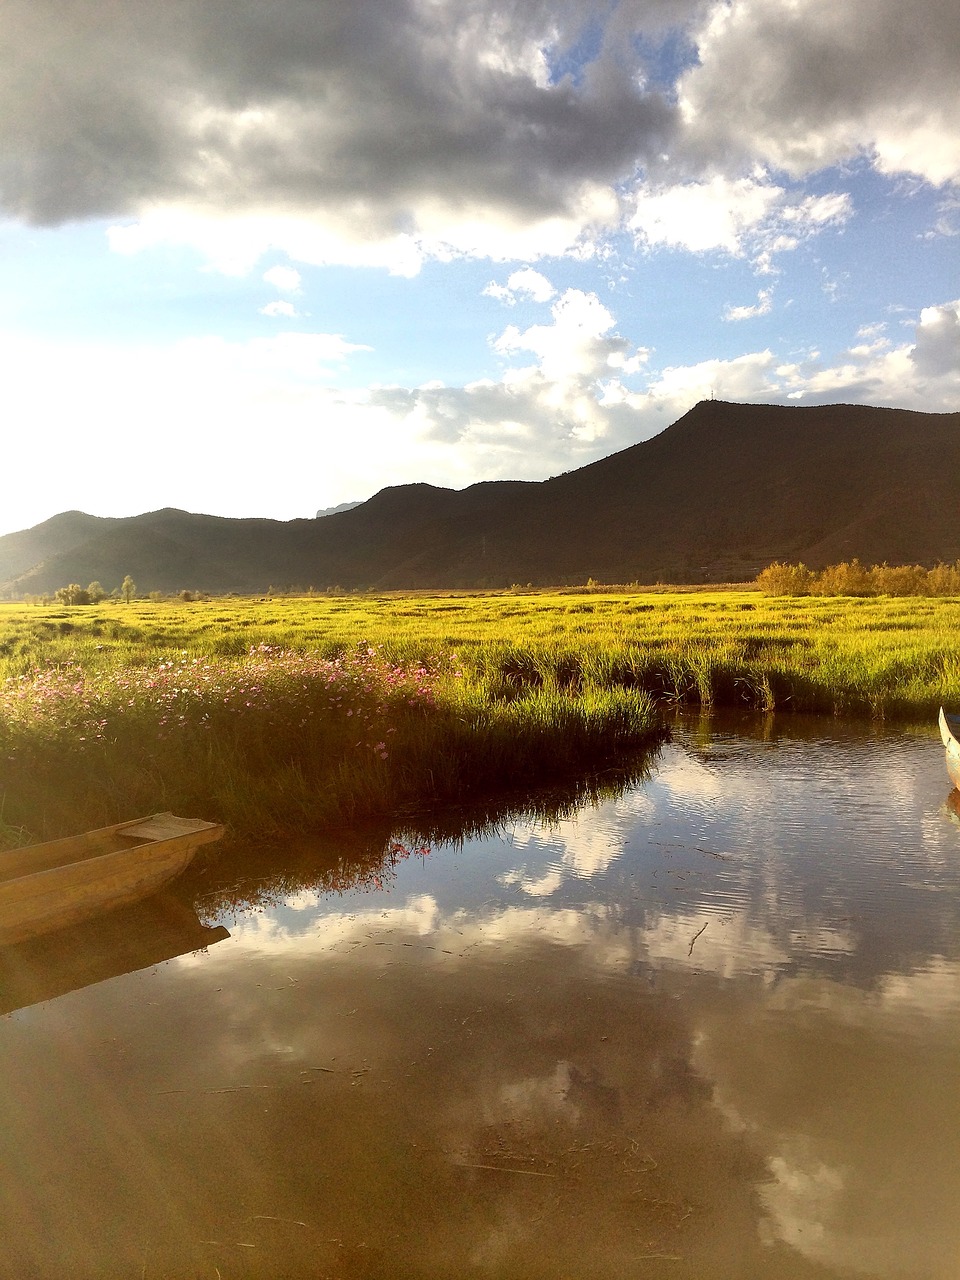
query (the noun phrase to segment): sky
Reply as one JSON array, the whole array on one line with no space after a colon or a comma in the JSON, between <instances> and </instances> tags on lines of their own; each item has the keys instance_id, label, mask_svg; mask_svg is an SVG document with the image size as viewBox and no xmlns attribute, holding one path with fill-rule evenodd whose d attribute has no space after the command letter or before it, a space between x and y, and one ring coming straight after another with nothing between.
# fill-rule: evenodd
<instances>
[{"instance_id":1,"label":"sky","mask_svg":"<svg viewBox=\"0 0 960 1280\"><path fill-rule=\"evenodd\" d=\"M960 6L949 0L461 0L3 0L0 57L0 536L70 510L120 517L169 506L232 517L298 518L411 481L456 488L491 479L542 480L656 435L703 398L789 404L864 403L940 412L960 410Z\"/></svg>"}]
</instances>

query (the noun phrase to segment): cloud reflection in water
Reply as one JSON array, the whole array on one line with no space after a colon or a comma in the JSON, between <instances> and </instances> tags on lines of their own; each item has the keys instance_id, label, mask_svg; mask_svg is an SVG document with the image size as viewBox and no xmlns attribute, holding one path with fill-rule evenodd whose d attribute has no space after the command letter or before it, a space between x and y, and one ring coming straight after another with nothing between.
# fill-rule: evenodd
<instances>
[{"instance_id":1,"label":"cloud reflection in water","mask_svg":"<svg viewBox=\"0 0 960 1280\"><path fill-rule=\"evenodd\" d=\"M0 1081L18 1101L9 1112L6 1139L19 1154L18 1179L0 1182L7 1217L31 1223L53 1178L65 1188L59 1243L95 1260L98 1236L139 1267L144 1247L161 1275L225 1266L243 1242L247 1275L296 1274L310 1264L333 1276L558 1275L605 1277L632 1271L694 1278L955 1277L960 1256L960 1177L952 1138L960 1123L957 829L940 813L942 760L924 741L843 733L804 742L798 722L774 741L742 734L677 738L655 778L637 790L553 824L524 824L401 864L387 890L325 895L299 890L274 906L226 918L232 936L206 952L54 1002L0 1023ZM25 1230L11 1257L50 1264L48 1237ZM58 1141L65 1113L75 1142Z\"/></svg>"}]
</instances>

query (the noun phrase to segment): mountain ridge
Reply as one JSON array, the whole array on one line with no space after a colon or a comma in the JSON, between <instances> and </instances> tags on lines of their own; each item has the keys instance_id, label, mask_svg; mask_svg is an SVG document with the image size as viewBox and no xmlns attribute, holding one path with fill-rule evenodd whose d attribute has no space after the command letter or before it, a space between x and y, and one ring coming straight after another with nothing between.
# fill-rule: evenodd
<instances>
[{"instance_id":1,"label":"mountain ridge","mask_svg":"<svg viewBox=\"0 0 960 1280\"><path fill-rule=\"evenodd\" d=\"M856 556L868 563L933 563L960 559L960 507L951 478L960 473L960 413L935 414L859 405L785 406L703 401L655 437L545 481L483 481L458 491L421 483L385 487L366 502L316 517L288 521L212 516L166 508L132 517L98 517L75 511L62 513L30 529L0 537L0 595L46 594L69 582L100 581L109 589L130 573L142 590L260 593L270 588L365 589L495 588L517 583L572 585L587 581L688 583L743 580L774 560L803 560L814 568Z\"/></svg>"}]
</instances>

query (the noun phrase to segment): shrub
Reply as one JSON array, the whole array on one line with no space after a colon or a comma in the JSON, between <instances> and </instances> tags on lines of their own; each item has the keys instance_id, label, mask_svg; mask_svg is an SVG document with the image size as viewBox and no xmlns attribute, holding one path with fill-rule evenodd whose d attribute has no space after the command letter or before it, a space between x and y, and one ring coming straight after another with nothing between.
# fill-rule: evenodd
<instances>
[{"instance_id":1,"label":"shrub","mask_svg":"<svg viewBox=\"0 0 960 1280\"><path fill-rule=\"evenodd\" d=\"M786 563L775 562L759 573L756 582L760 589L776 596L805 595L811 592L814 576L813 572L801 563L794 565Z\"/></svg>"},{"instance_id":2,"label":"shrub","mask_svg":"<svg viewBox=\"0 0 960 1280\"><path fill-rule=\"evenodd\" d=\"M838 596L867 596L875 593L869 571L855 558L850 562L843 562L825 569L815 578L814 588L815 594Z\"/></svg>"},{"instance_id":3,"label":"shrub","mask_svg":"<svg viewBox=\"0 0 960 1280\"><path fill-rule=\"evenodd\" d=\"M55 592L56 601L64 605L87 605L91 603L89 591L83 588L77 582L60 588Z\"/></svg>"},{"instance_id":4,"label":"shrub","mask_svg":"<svg viewBox=\"0 0 960 1280\"><path fill-rule=\"evenodd\" d=\"M774 562L759 573L755 581L760 589L774 596L824 595L860 597L882 595L905 597L960 595L960 561L953 565L939 564L928 570L919 565L873 565L868 569L855 559L829 566L816 574L802 564Z\"/></svg>"}]
</instances>

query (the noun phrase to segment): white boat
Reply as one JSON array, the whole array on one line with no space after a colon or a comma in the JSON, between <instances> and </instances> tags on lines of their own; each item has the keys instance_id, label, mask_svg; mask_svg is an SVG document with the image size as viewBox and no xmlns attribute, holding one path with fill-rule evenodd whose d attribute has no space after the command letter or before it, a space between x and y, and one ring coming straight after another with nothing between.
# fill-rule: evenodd
<instances>
[{"instance_id":1,"label":"white boat","mask_svg":"<svg viewBox=\"0 0 960 1280\"><path fill-rule=\"evenodd\" d=\"M960 789L960 717L947 715L941 706L939 713L939 724L941 736L946 752L946 766L949 777L955 788Z\"/></svg>"}]
</instances>

